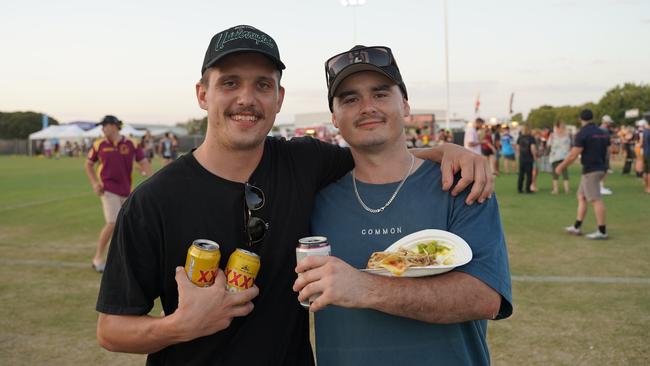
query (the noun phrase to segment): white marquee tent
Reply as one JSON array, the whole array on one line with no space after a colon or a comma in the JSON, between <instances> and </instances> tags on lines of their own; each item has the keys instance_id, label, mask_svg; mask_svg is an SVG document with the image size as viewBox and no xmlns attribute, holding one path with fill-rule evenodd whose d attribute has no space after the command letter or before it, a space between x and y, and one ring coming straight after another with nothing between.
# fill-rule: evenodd
<instances>
[{"instance_id":1,"label":"white marquee tent","mask_svg":"<svg viewBox=\"0 0 650 366\"><path fill-rule=\"evenodd\" d=\"M57 139L65 141L81 141L83 137L84 130L76 125L51 125L46 128L36 132L29 135L29 154L32 155L32 146L34 140L42 140Z\"/></svg>"},{"instance_id":2,"label":"white marquee tent","mask_svg":"<svg viewBox=\"0 0 650 366\"><path fill-rule=\"evenodd\" d=\"M66 125L53 125L29 135L29 153L31 156L33 144L35 140L42 140L59 139L61 144L66 141L75 141L80 142L85 139L95 139L103 136L102 126L97 126L87 131L85 131L75 124L68 124ZM145 134L145 130L139 130L128 124L123 124L120 134L126 137L141 137Z\"/></svg>"},{"instance_id":3,"label":"white marquee tent","mask_svg":"<svg viewBox=\"0 0 650 366\"><path fill-rule=\"evenodd\" d=\"M52 125L44 129L36 132L29 135L29 140L51 139L55 138L67 140L74 140L83 138L84 130L76 125Z\"/></svg>"}]
</instances>

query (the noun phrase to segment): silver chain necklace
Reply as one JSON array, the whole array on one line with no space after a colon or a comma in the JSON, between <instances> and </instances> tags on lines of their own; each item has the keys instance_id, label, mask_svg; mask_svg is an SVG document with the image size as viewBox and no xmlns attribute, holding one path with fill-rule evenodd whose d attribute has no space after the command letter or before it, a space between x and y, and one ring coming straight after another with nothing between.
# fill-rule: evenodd
<instances>
[{"instance_id":1,"label":"silver chain necklace","mask_svg":"<svg viewBox=\"0 0 650 366\"><path fill-rule=\"evenodd\" d=\"M374 214L382 212L389 206L396 197L402 187L411 173L414 165L415 159L414 155L411 154L411 164L409 169L405 176L398 186L395 191L387 202L381 207L377 209L373 209L367 206L360 197L356 183L355 172L353 168L352 172L352 177L354 190L358 201L365 210L369 212Z\"/></svg>"}]
</instances>

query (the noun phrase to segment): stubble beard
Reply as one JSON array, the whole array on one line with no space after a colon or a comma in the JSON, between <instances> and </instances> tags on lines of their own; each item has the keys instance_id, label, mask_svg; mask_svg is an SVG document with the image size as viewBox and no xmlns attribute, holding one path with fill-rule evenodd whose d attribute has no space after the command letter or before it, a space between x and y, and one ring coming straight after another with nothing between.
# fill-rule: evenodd
<instances>
[{"instance_id":1,"label":"stubble beard","mask_svg":"<svg viewBox=\"0 0 650 366\"><path fill-rule=\"evenodd\" d=\"M240 151L250 151L254 150L264 143L265 137L260 138L240 139L234 141L230 141L229 146L231 150Z\"/></svg>"},{"instance_id":2,"label":"stubble beard","mask_svg":"<svg viewBox=\"0 0 650 366\"><path fill-rule=\"evenodd\" d=\"M260 126L256 126L249 131L239 131L236 126L233 125L228 112L217 122L217 124L215 136L219 144L229 150L234 151L252 151L260 147L265 142L266 134L258 136ZM262 119L255 122L256 123L264 123L263 116ZM222 128L218 128L220 124Z\"/></svg>"},{"instance_id":3,"label":"stubble beard","mask_svg":"<svg viewBox=\"0 0 650 366\"><path fill-rule=\"evenodd\" d=\"M373 137L357 143L350 143L350 145L355 147L357 150L369 153L375 153L381 151L388 141L388 138L381 136L376 136L378 137Z\"/></svg>"}]
</instances>

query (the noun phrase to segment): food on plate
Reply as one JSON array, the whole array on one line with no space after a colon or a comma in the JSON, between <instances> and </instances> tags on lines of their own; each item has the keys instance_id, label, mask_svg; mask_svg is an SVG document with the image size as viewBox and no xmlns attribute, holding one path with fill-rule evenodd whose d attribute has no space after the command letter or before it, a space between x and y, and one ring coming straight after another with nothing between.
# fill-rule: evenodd
<instances>
[{"instance_id":1,"label":"food on plate","mask_svg":"<svg viewBox=\"0 0 650 366\"><path fill-rule=\"evenodd\" d=\"M443 265L450 265L454 263L453 252L453 248L449 245L441 243L435 240L419 243L407 249L401 248L394 252L373 252L367 264L367 269L374 269L383 268L389 271L396 276L400 276L410 267L438 266Z\"/></svg>"},{"instance_id":2,"label":"food on plate","mask_svg":"<svg viewBox=\"0 0 650 366\"><path fill-rule=\"evenodd\" d=\"M372 255L370 260L368 264L368 268L380 268L384 268L389 271L394 275L398 276L402 275L407 268L408 268L408 264L405 257L398 252L377 252ZM370 263L376 264L376 266L372 267ZM375 258L373 262L373 257Z\"/></svg>"}]
</instances>

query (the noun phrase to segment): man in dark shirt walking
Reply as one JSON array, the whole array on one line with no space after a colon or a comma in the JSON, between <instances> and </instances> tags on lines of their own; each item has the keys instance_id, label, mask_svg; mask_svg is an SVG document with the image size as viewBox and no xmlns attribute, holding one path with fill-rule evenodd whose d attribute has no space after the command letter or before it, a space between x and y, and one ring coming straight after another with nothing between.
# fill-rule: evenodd
<instances>
[{"instance_id":1,"label":"man in dark shirt walking","mask_svg":"<svg viewBox=\"0 0 650 366\"><path fill-rule=\"evenodd\" d=\"M537 146L535 138L531 134L531 130L528 125L524 125L521 135L518 137L516 147L518 157L519 161L518 190L519 193L523 193L523 188L524 178L525 176L525 193L533 193L531 186L533 166L534 163L537 158Z\"/></svg>"},{"instance_id":2,"label":"man in dark shirt walking","mask_svg":"<svg viewBox=\"0 0 650 366\"><path fill-rule=\"evenodd\" d=\"M605 207L601 198L600 183L607 170L606 158L610 140L609 135L593 123L593 112L587 108L580 113L581 129L575 137L575 144L568 156L555 170L558 174L580 156L583 169L580 183L577 194L578 203L577 216L575 224L564 229L569 233L578 235L582 233L580 228L587 211L587 202L591 202L595 213L598 230L585 236L589 239L608 239L605 223Z\"/></svg>"}]
</instances>

